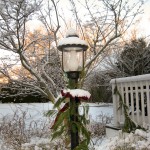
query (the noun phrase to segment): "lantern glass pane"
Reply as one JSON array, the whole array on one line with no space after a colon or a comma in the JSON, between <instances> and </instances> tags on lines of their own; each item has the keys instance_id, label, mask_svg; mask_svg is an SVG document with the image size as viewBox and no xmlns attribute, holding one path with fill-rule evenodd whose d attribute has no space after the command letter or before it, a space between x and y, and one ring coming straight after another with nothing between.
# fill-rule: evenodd
<instances>
[{"instance_id":1,"label":"lantern glass pane","mask_svg":"<svg viewBox=\"0 0 150 150\"><path fill-rule=\"evenodd\" d=\"M70 48L65 48L63 52L63 68L65 72L76 71L82 71L83 67L83 52L82 48L74 47L68 47Z\"/></svg>"}]
</instances>

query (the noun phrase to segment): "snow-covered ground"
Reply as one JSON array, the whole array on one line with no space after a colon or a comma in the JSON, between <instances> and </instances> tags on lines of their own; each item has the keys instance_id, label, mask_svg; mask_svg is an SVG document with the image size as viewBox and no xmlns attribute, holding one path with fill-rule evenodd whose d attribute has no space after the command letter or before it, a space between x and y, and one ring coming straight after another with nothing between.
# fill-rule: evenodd
<instances>
[{"instance_id":1,"label":"snow-covered ground","mask_svg":"<svg viewBox=\"0 0 150 150\"><path fill-rule=\"evenodd\" d=\"M108 138L104 140L103 141L100 146L96 146L95 149L98 150L113 150L119 148L117 149L132 150L130 149L139 150L150 150L150 131L145 131L137 129L136 128L135 132L129 134L125 133L122 133L120 130L119 136L117 136L112 138Z\"/></svg>"},{"instance_id":2,"label":"snow-covered ground","mask_svg":"<svg viewBox=\"0 0 150 150\"><path fill-rule=\"evenodd\" d=\"M120 131L120 135L112 138L104 138L104 140L99 145L95 145L95 150L113 150L117 147L124 146L124 149L131 148L139 150L146 149L150 149L150 132L146 132L138 129L133 133L128 134L125 136L124 137ZM16 112L21 114L21 113L26 111L27 113L26 121L28 122L35 121L42 119L41 121L47 118L43 116L44 112L53 108L52 104L48 103L35 103L29 104L23 103L25 104L0 104L0 122L2 118L2 117L8 115L6 116L13 115L15 111ZM113 114L113 106L110 104L98 104L93 103L95 104L89 104L89 114L92 119L96 121L99 121L98 118L99 120L98 116L104 114L102 115L112 116ZM35 144L49 143L49 139L44 138L46 139L40 138L39 140L37 137L33 137L35 138L31 139L30 143L26 143L23 145L22 145L25 150L27 147ZM35 146L35 150L43 150L36 146ZM1 147L1 140L0 142L0 149ZM48 144L46 145L49 146Z\"/></svg>"},{"instance_id":3,"label":"snow-covered ground","mask_svg":"<svg viewBox=\"0 0 150 150\"><path fill-rule=\"evenodd\" d=\"M19 104L15 104L12 103L8 104L0 104L0 124L3 117L4 116L8 116L8 117L12 115L12 117L17 110L17 115L21 115L20 116L24 113L22 112L26 112L26 118L25 116L26 125L30 124L30 122L34 121L39 123L43 121L43 122L48 118L43 115L46 111L53 109L53 105L50 103L34 103L26 104L28 103ZM100 115L112 116L113 112L113 108L112 104L107 104L101 103L103 104L90 103L89 106L89 116L92 121L100 121L99 118ZM32 138L31 138L29 143L26 143L22 145L23 149L25 149L31 146L35 145L35 150L40 150L42 149L38 149L38 145L40 145L45 142L48 147L49 145L50 140L46 138L42 138L34 137ZM80 108L81 113L82 111L82 105L87 105L83 103ZM1 141L0 142L0 149L2 148ZM2 144L4 145L3 142Z\"/></svg>"},{"instance_id":4,"label":"snow-covered ground","mask_svg":"<svg viewBox=\"0 0 150 150\"><path fill-rule=\"evenodd\" d=\"M17 114L18 113L22 114L22 112L26 112L28 117L27 120L27 121L36 120L37 120L41 118L45 119L44 118L43 116L44 112L45 112L52 109L53 105L49 103L29 103L31 104L25 103L21 103L15 104L12 103L8 104L0 104L0 118L2 118L2 116L11 115L13 115L17 110Z\"/></svg>"},{"instance_id":5,"label":"snow-covered ground","mask_svg":"<svg viewBox=\"0 0 150 150\"><path fill-rule=\"evenodd\" d=\"M29 121L33 119L34 120L41 118L43 118L43 116L44 112L45 112L52 109L53 107L54 106L50 103L31 103L29 104L25 103L15 104L12 103L8 104L0 104L0 119L3 116L7 115L11 115L12 114L17 110L20 110L18 111L22 112L26 111L29 116L30 116ZM112 117L113 111L112 107L113 108L111 104L103 104L105 103L99 104L97 103L95 104L92 103L87 105L89 105L89 115L92 119L96 121L98 118L96 117L102 114L102 113L107 115Z\"/></svg>"}]
</instances>

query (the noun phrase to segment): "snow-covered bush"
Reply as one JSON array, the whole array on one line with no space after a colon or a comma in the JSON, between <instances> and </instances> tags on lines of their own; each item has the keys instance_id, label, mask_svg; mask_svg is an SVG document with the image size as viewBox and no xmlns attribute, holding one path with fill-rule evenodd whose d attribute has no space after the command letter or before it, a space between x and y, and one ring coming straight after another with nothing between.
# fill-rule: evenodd
<instances>
[{"instance_id":1,"label":"snow-covered bush","mask_svg":"<svg viewBox=\"0 0 150 150\"><path fill-rule=\"evenodd\" d=\"M39 139L48 138L49 138L50 132L50 131L49 127L51 122L50 120L42 119L42 118L35 121L30 118L28 116L26 111L22 111L16 110L13 115L7 115L2 117L0 123L0 149L5 150L20 150L22 146L22 144L32 142L32 138L34 137ZM45 144L44 142L43 144Z\"/></svg>"},{"instance_id":2,"label":"snow-covered bush","mask_svg":"<svg viewBox=\"0 0 150 150\"><path fill-rule=\"evenodd\" d=\"M108 116L104 114L101 112L101 114L97 116L97 117L96 121L92 120L92 119L91 117L90 122L89 129L91 133L91 144L94 148L95 145L99 145L99 143L101 143L106 134L106 124L108 124L112 122L112 116Z\"/></svg>"}]
</instances>

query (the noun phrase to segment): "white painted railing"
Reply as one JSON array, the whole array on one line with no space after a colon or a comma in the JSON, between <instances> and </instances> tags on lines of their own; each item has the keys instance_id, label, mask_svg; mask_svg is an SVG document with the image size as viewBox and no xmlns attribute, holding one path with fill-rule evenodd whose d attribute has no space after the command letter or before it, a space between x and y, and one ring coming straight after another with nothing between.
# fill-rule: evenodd
<instances>
[{"instance_id":1,"label":"white painted railing","mask_svg":"<svg viewBox=\"0 0 150 150\"><path fill-rule=\"evenodd\" d=\"M142 126L148 128L150 127L150 74L145 74L147 75L143 75L128 77L122 78L112 79L110 83L112 84L113 104L114 122L114 126L119 126L123 125L124 121L124 112L123 108L120 108L119 110L119 96L114 94L114 89L116 85L122 97L125 104L129 107L128 112L129 116L131 117L133 121Z\"/></svg>"}]
</instances>

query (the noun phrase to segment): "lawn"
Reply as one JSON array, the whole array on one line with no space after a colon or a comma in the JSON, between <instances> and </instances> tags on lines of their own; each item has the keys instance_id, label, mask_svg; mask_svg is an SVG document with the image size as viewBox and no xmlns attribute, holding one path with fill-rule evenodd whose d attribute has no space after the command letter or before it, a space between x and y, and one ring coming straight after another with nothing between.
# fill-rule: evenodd
<instances>
[{"instance_id":1,"label":"lawn","mask_svg":"<svg viewBox=\"0 0 150 150\"><path fill-rule=\"evenodd\" d=\"M51 109L53 109L53 105L50 103L34 103L26 104L28 103L15 104L11 103L9 104L0 104L0 128L1 132L0 137L0 149L7 150L14 150L20 148L20 150L42 150L45 148L46 150L50 149L54 149L59 148L57 149L65 150L62 139L52 142L50 140L51 129L50 128L53 122L53 118L49 118L45 116L44 115L45 112ZM93 147L98 144L102 137L104 137L105 131L104 132L105 126L104 128L105 123L104 123L107 117L111 117L113 113L113 108L112 104L96 104L90 103L89 106L89 113L90 123L92 134L92 143L93 143L92 147ZM82 105L80 108L80 112L82 113Z\"/></svg>"}]
</instances>

